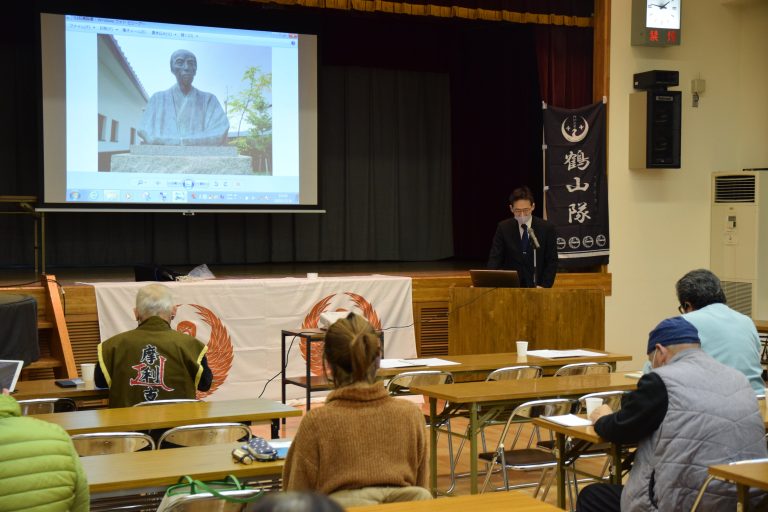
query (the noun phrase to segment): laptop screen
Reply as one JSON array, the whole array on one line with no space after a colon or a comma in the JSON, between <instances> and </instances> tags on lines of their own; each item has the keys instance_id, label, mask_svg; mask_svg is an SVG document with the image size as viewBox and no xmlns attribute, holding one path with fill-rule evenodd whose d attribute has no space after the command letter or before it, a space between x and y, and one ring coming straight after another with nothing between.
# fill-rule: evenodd
<instances>
[{"instance_id":1,"label":"laptop screen","mask_svg":"<svg viewBox=\"0 0 768 512\"><path fill-rule=\"evenodd\" d=\"M23 365L23 361L19 360L0 360L0 389L9 389L9 391L14 391L16 383Z\"/></svg>"}]
</instances>

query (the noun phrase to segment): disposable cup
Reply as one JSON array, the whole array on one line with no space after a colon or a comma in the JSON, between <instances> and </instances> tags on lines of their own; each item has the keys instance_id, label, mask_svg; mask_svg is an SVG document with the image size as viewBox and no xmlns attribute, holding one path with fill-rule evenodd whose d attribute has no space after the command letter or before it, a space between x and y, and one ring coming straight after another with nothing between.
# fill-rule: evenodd
<instances>
[{"instance_id":1,"label":"disposable cup","mask_svg":"<svg viewBox=\"0 0 768 512\"><path fill-rule=\"evenodd\" d=\"M596 397L589 397L591 398L586 398L586 402L587 416L591 416L592 412L603 404L603 399Z\"/></svg>"},{"instance_id":2,"label":"disposable cup","mask_svg":"<svg viewBox=\"0 0 768 512\"><path fill-rule=\"evenodd\" d=\"M318 277L318 273L312 272L308 273L307 274L307 279L317 279Z\"/></svg>"},{"instance_id":3,"label":"disposable cup","mask_svg":"<svg viewBox=\"0 0 768 512\"><path fill-rule=\"evenodd\" d=\"M95 363L81 363L81 373L82 379L86 382L90 382L94 380L95 367Z\"/></svg>"},{"instance_id":4,"label":"disposable cup","mask_svg":"<svg viewBox=\"0 0 768 512\"><path fill-rule=\"evenodd\" d=\"M516 343L517 351L517 355L520 356L526 356L527 354L528 346L528 342L526 341L517 341Z\"/></svg>"}]
</instances>

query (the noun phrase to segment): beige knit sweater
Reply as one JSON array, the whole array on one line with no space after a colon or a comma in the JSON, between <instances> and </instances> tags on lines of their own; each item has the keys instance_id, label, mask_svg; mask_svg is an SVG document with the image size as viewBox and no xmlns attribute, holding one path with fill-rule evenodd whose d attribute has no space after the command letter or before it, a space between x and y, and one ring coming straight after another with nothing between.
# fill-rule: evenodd
<instances>
[{"instance_id":1,"label":"beige knit sweater","mask_svg":"<svg viewBox=\"0 0 768 512\"><path fill-rule=\"evenodd\" d=\"M341 490L354 489L371 486L426 486L427 472L427 453L424 415L412 402L389 397L382 383L357 384L337 389L329 394L324 406L310 411L302 420L286 459L283 474L284 490L313 490L326 494Z\"/></svg>"}]
</instances>

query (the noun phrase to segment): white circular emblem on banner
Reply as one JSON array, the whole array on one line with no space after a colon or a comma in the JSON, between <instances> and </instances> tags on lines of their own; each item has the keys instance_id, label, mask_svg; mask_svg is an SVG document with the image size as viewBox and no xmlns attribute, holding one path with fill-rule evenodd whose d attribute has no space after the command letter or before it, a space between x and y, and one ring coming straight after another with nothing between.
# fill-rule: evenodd
<instances>
[{"instance_id":1,"label":"white circular emblem on banner","mask_svg":"<svg viewBox=\"0 0 768 512\"><path fill-rule=\"evenodd\" d=\"M564 138L569 142L574 143L582 141L587 136L589 129L589 125L585 117L573 115L575 116L566 117L561 124L561 132Z\"/></svg>"},{"instance_id":2,"label":"white circular emblem on banner","mask_svg":"<svg viewBox=\"0 0 768 512\"><path fill-rule=\"evenodd\" d=\"M569 247L572 249L577 249L580 247L581 243L580 239L578 237L574 236L569 238L568 243Z\"/></svg>"},{"instance_id":3,"label":"white circular emblem on banner","mask_svg":"<svg viewBox=\"0 0 768 512\"><path fill-rule=\"evenodd\" d=\"M596 237L596 243L599 247L603 247L605 246L607 241L605 236L601 234Z\"/></svg>"},{"instance_id":4,"label":"white circular emblem on banner","mask_svg":"<svg viewBox=\"0 0 768 512\"><path fill-rule=\"evenodd\" d=\"M594 244L594 240L592 236L585 236L582 241L583 246L588 249L592 247Z\"/></svg>"},{"instance_id":5,"label":"white circular emblem on banner","mask_svg":"<svg viewBox=\"0 0 768 512\"><path fill-rule=\"evenodd\" d=\"M564 250L566 247L566 240L562 237L557 237L556 242L558 251L559 250Z\"/></svg>"}]
</instances>

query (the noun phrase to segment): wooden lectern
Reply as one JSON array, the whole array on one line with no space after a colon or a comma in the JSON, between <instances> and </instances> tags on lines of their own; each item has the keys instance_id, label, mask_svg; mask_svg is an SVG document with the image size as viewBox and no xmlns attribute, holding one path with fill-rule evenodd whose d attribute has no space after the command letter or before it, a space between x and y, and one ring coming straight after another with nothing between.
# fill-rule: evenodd
<instances>
[{"instance_id":1,"label":"wooden lectern","mask_svg":"<svg viewBox=\"0 0 768 512\"><path fill-rule=\"evenodd\" d=\"M529 341L528 349L567 349L580 348L605 350L605 310L604 291L600 289L540 289L452 287L449 291L449 355L515 352L517 339Z\"/></svg>"}]
</instances>

